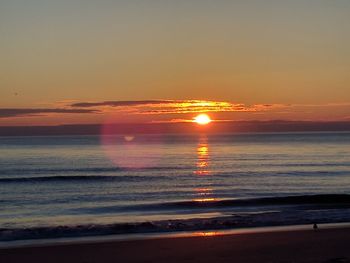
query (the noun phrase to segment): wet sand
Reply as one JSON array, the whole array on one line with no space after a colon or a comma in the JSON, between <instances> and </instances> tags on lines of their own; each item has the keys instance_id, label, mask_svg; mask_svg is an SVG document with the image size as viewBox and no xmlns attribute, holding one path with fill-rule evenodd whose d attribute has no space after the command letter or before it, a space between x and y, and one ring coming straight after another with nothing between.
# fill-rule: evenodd
<instances>
[{"instance_id":1,"label":"wet sand","mask_svg":"<svg viewBox=\"0 0 350 263\"><path fill-rule=\"evenodd\" d=\"M273 232L244 233L238 234L219 235L209 232L198 236L163 238L123 241L113 241L48 245L0 249L0 263L6 263L22 262L27 263L33 262L68 263L125 262L219 262L303 262L307 263L318 262L350 262L350 227L341 228L312 230L310 225L310 230L293 230Z\"/></svg>"}]
</instances>

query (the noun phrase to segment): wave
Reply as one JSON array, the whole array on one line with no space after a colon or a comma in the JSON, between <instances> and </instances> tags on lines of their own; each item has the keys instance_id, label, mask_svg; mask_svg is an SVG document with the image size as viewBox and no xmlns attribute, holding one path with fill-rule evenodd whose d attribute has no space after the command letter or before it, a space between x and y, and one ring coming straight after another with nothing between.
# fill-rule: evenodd
<instances>
[{"instance_id":1,"label":"wave","mask_svg":"<svg viewBox=\"0 0 350 263\"><path fill-rule=\"evenodd\" d=\"M317 210L313 207L309 209L289 209L285 210L269 209L256 209L252 212L234 212L229 216L219 216L208 218L177 219L152 221L145 222L105 224L92 224L70 225L14 228L0 228L0 241L4 242L14 240L50 238L75 237L122 234L141 233L148 233L182 231L196 231L213 230L248 227L294 225L301 224L310 224L310 230L313 223L331 223L350 222L349 206L333 207L331 210L329 206L324 207L320 206ZM224 200L216 202L216 205L232 205L232 202L243 204L328 204L350 204L350 195L336 195L293 196L240 200ZM178 206L197 207L205 204L193 202L177 202L172 204Z\"/></svg>"},{"instance_id":2,"label":"wave","mask_svg":"<svg viewBox=\"0 0 350 263\"><path fill-rule=\"evenodd\" d=\"M0 177L0 183L30 182L39 182L62 181L116 181L153 180L163 180L166 176L166 180L176 180L178 176L155 175L146 174L148 175L75 175L52 175L32 176ZM276 177L289 176L313 177L316 176L348 176L350 172L348 171L287 171L283 172L279 171L261 171L257 172L225 172L213 174L216 178L223 177L227 178L232 177L251 177L257 176L261 177L268 176L278 176ZM165 169L169 169L169 167L158 168L126 169L117 168L93 169L62 169L53 170L55 169L41 170L36 172L30 173L30 171L24 171L28 174L40 174L43 172L62 172L62 174L72 171L77 172L101 172L124 171L130 172L135 171L146 170L161 171ZM174 170L189 169L185 167L179 168L173 167ZM11 174L17 174L14 170ZM192 173L188 174L192 176Z\"/></svg>"},{"instance_id":3,"label":"wave","mask_svg":"<svg viewBox=\"0 0 350 263\"><path fill-rule=\"evenodd\" d=\"M323 195L301 195L295 196L273 197L256 198L246 199L226 199L222 200L208 199L203 199L175 202L169 202L146 204L142 204L130 206L104 206L76 209L81 212L90 213L127 212L132 211L168 211L173 210L180 211L178 210L199 209L211 209L230 208L249 207L266 206L307 205L315 205L322 206L331 205L335 207L343 207L350 206L350 195L344 194L325 194Z\"/></svg>"},{"instance_id":4,"label":"wave","mask_svg":"<svg viewBox=\"0 0 350 263\"><path fill-rule=\"evenodd\" d=\"M230 172L213 173L213 176L218 177L222 177L229 178L230 176L235 177L258 177L262 178L271 177L291 177L289 176L298 177L315 177L338 176L349 176L350 174L350 170L338 170L334 171L316 170L311 171L293 170L281 171L277 170L257 171L248 171L250 170L242 172L243 171L234 172L228 171Z\"/></svg>"},{"instance_id":5,"label":"wave","mask_svg":"<svg viewBox=\"0 0 350 263\"><path fill-rule=\"evenodd\" d=\"M33 174L57 173L98 173L115 172L142 171L153 171L174 170L178 170L191 169L194 167L188 166L178 166L180 167L172 166L157 166L153 167L134 168L114 167L104 167L82 168L37 168L33 169L31 168L15 169L17 168L11 169L0 169L0 174L11 174L9 175L15 174L15 175L20 173Z\"/></svg>"},{"instance_id":6,"label":"wave","mask_svg":"<svg viewBox=\"0 0 350 263\"><path fill-rule=\"evenodd\" d=\"M154 180L160 179L160 177L158 176L153 176L149 175L145 176L134 176L130 175L118 176L94 176L86 175L77 176L79 175L73 176L65 176L61 175L63 176L48 176L28 177L24 177L4 178L0 178L0 183L14 183L37 182L56 182L65 181L63 182L72 181L113 181L121 182L130 181Z\"/></svg>"},{"instance_id":7,"label":"wave","mask_svg":"<svg viewBox=\"0 0 350 263\"><path fill-rule=\"evenodd\" d=\"M318 195L302 195L292 196L270 197L259 198L245 199L236 199L218 200L214 200L209 202L193 201L175 202L166 204L167 206L191 208L196 207L223 207L246 206L269 205L292 205L315 204L350 204L350 195L346 194L322 194Z\"/></svg>"},{"instance_id":8,"label":"wave","mask_svg":"<svg viewBox=\"0 0 350 263\"><path fill-rule=\"evenodd\" d=\"M327 163L277 163L279 164L273 163L268 163L267 166L280 167L350 167L350 163L348 162L332 162ZM262 165L260 164L259 164L257 165Z\"/></svg>"}]
</instances>

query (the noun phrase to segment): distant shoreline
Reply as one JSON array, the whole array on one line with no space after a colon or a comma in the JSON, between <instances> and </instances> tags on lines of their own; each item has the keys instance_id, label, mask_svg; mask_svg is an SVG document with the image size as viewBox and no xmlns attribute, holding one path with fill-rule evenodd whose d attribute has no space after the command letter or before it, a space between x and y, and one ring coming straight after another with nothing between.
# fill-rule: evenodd
<instances>
[{"instance_id":1,"label":"distant shoreline","mask_svg":"<svg viewBox=\"0 0 350 263\"><path fill-rule=\"evenodd\" d=\"M121 123L107 124L113 126L113 134L177 134L206 133L210 134L233 133L241 133L254 132L258 133L275 132L350 132L350 121L288 121L276 120L274 121L231 121L214 123L204 128L192 123ZM0 126L0 136L40 136L51 135L55 136L60 135L95 135L100 134L103 124L65 124L67 125L45 126Z\"/></svg>"}]
</instances>

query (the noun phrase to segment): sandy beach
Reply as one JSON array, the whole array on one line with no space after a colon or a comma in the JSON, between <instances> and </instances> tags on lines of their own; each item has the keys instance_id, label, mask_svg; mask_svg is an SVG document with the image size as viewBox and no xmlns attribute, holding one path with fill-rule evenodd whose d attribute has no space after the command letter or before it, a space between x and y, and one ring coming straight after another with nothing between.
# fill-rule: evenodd
<instances>
[{"instance_id":1,"label":"sandy beach","mask_svg":"<svg viewBox=\"0 0 350 263\"><path fill-rule=\"evenodd\" d=\"M310 230L294 230L271 232L264 232L218 235L213 232L208 232L194 236L171 238L156 238L139 240L119 241L108 241L84 243L73 243L0 249L0 262L12 263L19 262L47 262L56 263L66 262L83 263L106 262L309 262L350 262L350 228L346 227L330 229L320 229L314 232L310 226Z\"/></svg>"}]
</instances>

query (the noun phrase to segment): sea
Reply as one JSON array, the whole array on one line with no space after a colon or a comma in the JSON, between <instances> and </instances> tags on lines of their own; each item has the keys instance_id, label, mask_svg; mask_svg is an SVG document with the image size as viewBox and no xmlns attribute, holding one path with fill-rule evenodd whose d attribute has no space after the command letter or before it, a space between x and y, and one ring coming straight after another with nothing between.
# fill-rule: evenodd
<instances>
[{"instance_id":1,"label":"sea","mask_svg":"<svg viewBox=\"0 0 350 263\"><path fill-rule=\"evenodd\" d=\"M342 132L334 133L253 133L231 134L155 134L150 135L128 134L124 135L0 137L0 242L37 239L146 233L165 233L169 232L222 229L238 229L244 227L275 226L305 224L350 222L350 133Z\"/></svg>"}]
</instances>

